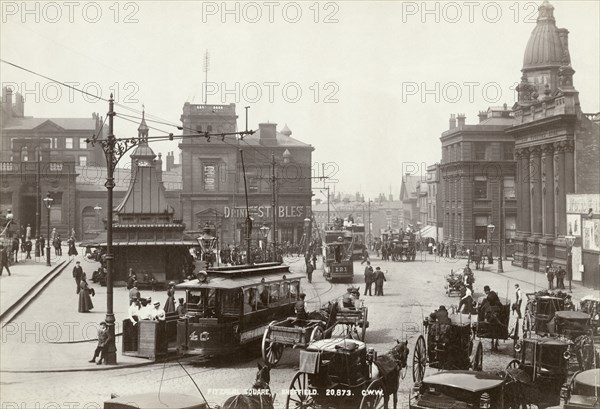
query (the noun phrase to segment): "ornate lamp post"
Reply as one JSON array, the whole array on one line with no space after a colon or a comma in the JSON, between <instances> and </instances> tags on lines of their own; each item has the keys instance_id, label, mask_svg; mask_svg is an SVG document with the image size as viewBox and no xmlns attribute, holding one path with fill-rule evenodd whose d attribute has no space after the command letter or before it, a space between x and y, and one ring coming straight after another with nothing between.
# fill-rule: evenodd
<instances>
[{"instance_id":1,"label":"ornate lamp post","mask_svg":"<svg viewBox=\"0 0 600 409\"><path fill-rule=\"evenodd\" d=\"M44 204L47 209L47 229L46 252L46 266L51 266L50 257L50 210L52 206L53 202L53 198L51 196L49 191L43 201Z\"/></svg>"},{"instance_id":2,"label":"ornate lamp post","mask_svg":"<svg viewBox=\"0 0 600 409\"><path fill-rule=\"evenodd\" d=\"M210 234L210 227L207 221L203 229L203 233L200 237L196 238L200 245L205 263L206 263L206 268L210 267L209 266L209 257L212 253L212 252L215 247L217 242L217 238L211 235Z\"/></svg>"},{"instance_id":3,"label":"ornate lamp post","mask_svg":"<svg viewBox=\"0 0 600 409\"><path fill-rule=\"evenodd\" d=\"M572 248L575 242L576 238L576 236L570 235L566 235L565 238L568 250L567 257L567 273L569 281L569 292L572 292Z\"/></svg>"},{"instance_id":4,"label":"ornate lamp post","mask_svg":"<svg viewBox=\"0 0 600 409\"><path fill-rule=\"evenodd\" d=\"M268 236L270 231L270 227L269 227L264 224L263 225L260 229L259 229L264 239L264 261L268 260L267 259L267 246Z\"/></svg>"},{"instance_id":5,"label":"ornate lamp post","mask_svg":"<svg viewBox=\"0 0 600 409\"><path fill-rule=\"evenodd\" d=\"M493 255L492 240L492 236L495 230L495 225L491 223L487 225L487 238L488 248L490 251L490 257L493 261Z\"/></svg>"},{"instance_id":6,"label":"ornate lamp post","mask_svg":"<svg viewBox=\"0 0 600 409\"><path fill-rule=\"evenodd\" d=\"M310 229L310 225L311 219L307 217L303 220L304 224L305 236L306 238L304 254L305 253L307 252L309 247Z\"/></svg>"},{"instance_id":7,"label":"ornate lamp post","mask_svg":"<svg viewBox=\"0 0 600 409\"><path fill-rule=\"evenodd\" d=\"M97 215L97 225L99 228L100 224L99 221L100 213L102 209L102 208L98 203L94 208L95 211Z\"/></svg>"}]
</instances>

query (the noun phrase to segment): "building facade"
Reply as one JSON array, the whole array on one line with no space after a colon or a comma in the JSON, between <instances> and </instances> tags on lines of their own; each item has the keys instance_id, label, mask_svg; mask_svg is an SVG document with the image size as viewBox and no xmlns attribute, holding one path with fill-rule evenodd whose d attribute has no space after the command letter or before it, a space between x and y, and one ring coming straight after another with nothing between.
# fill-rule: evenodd
<instances>
[{"instance_id":1,"label":"building facade","mask_svg":"<svg viewBox=\"0 0 600 409\"><path fill-rule=\"evenodd\" d=\"M479 244L491 244L494 253L510 251L510 246L515 237L516 213L515 182L514 139L504 131L513 123L511 111L506 106L489 109L479 114L479 123L475 125L465 125L465 115L451 116L449 129L443 133L440 139L442 143L442 159L440 169L443 222L443 240L470 247ZM488 235L488 225L495 225L495 233Z\"/></svg>"},{"instance_id":2,"label":"building facade","mask_svg":"<svg viewBox=\"0 0 600 409\"><path fill-rule=\"evenodd\" d=\"M182 153L182 173L181 212L187 231L200 231L206 222L213 223L217 226L217 232L223 244L244 244L246 239L246 216L245 185L248 193L248 205L253 223L252 240L261 240L259 228L264 225L270 228L268 241L273 241L273 195L272 182L273 170L272 159L275 161L276 206L275 211L278 242L299 243L304 233L304 220L311 216L311 160L313 147L292 137L292 132L286 126L279 132L275 123L261 123L255 134L238 139L234 137L213 138L209 140L201 135L197 138L184 138L179 146ZM235 104L223 105L211 105L191 104L186 102L181 117L184 134L208 132L213 133L231 133L237 130ZM242 158L240 149L243 153L246 177L242 169Z\"/></svg>"},{"instance_id":3,"label":"building facade","mask_svg":"<svg viewBox=\"0 0 600 409\"><path fill-rule=\"evenodd\" d=\"M440 168L439 163L436 163L427 167L426 180L428 192L427 197L427 214L426 225L435 227L436 231L436 241L440 241L443 236L443 218L442 195L439 194L440 188Z\"/></svg>"},{"instance_id":4,"label":"building facade","mask_svg":"<svg viewBox=\"0 0 600 409\"><path fill-rule=\"evenodd\" d=\"M424 179L420 176L405 174L402 178L400 194L400 200L403 204L403 212L400 224L404 230L412 225L414 231L417 227L417 223L421 218L419 206L419 198L418 185Z\"/></svg>"},{"instance_id":5,"label":"building facade","mask_svg":"<svg viewBox=\"0 0 600 409\"><path fill-rule=\"evenodd\" d=\"M567 194L598 194L600 190L600 132L598 124L598 114L583 114L573 80L574 70L571 65L568 43L568 29L557 28L554 16L554 7L546 0L538 9L537 25L533 30L525 50L521 81L518 87L518 101L513 107L515 124L507 130L507 134L514 138L518 168L516 189L518 201L517 249L514 262L518 265L536 271L542 271L549 262L565 266L567 258L567 248L565 236L570 234L567 228ZM583 284L598 287L599 275L599 252L591 248L583 248Z\"/></svg>"}]
</instances>

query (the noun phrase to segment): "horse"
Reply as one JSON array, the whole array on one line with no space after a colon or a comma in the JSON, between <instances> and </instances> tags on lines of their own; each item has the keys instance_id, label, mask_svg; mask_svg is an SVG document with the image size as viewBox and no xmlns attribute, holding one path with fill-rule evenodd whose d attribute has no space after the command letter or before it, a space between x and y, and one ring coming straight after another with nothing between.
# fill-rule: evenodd
<instances>
[{"instance_id":1,"label":"horse","mask_svg":"<svg viewBox=\"0 0 600 409\"><path fill-rule=\"evenodd\" d=\"M271 393L269 385L270 381L270 366L257 363L258 369L255 382L247 394L242 394L228 398L221 409L274 409L273 403L274 399Z\"/></svg>"},{"instance_id":2,"label":"horse","mask_svg":"<svg viewBox=\"0 0 600 409\"><path fill-rule=\"evenodd\" d=\"M338 310L338 306L337 302L332 303L331 300L320 309L321 310L309 312L307 316L309 320L322 320L325 324L325 329L324 338L328 338L330 337L336 322Z\"/></svg>"},{"instance_id":3,"label":"horse","mask_svg":"<svg viewBox=\"0 0 600 409\"><path fill-rule=\"evenodd\" d=\"M389 395L393 395L393 408L397 409L397 394L399 387L399 382L400 372L407 367L407 361L409 354L408 341L401 342L397 339L397 344L389 351L385 354L378 356L374 363L371 380L380 379L383 387L384 408L388 409Z\"/></svg>"}]
</instances>

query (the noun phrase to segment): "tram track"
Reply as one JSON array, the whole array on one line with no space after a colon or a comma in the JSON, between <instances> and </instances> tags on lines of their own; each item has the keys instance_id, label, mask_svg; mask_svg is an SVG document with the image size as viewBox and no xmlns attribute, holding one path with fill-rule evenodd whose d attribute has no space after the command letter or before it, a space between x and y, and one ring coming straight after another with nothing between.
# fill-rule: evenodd
<instances>
[{"instance_id":1,"label":"tram track","mask_svg":"<svg viewBox=\"0 0 600 409\"><path fill-rule=\"evenodd\" d=\"M3 312L0 316L1 329L3 328L19 316L52 282L55 279L63 272L72 260L64 260L58 264L23 294L17 301Z\"/></svg>"}]
</instances>

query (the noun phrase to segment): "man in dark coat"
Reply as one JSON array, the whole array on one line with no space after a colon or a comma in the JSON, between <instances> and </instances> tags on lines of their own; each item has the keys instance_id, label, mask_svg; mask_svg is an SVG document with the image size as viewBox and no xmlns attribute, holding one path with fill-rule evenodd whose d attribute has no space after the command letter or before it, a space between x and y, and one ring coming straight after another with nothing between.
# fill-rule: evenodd
<instances>
[{"instance_id":1,"label":"man in dark coat","mask_svg":"<svg viewBox=\"0 0 600 409\"><path fill-rule=\"evenodd\" d=\"M306 270L307 278L309 283L312 283L312 276L314 269L312 264L309 259L308 261L307 259L306 266Z\"/></svg>"},{"instance_id":2,"label":"man in dark coat","mask_svg":"<svg viewBox=\"0 0 600 409\"><path fill-rule=\"evenodd\" d=\"M383 272L381 271L380 267L376 267L375 276L374 275L375 287L375 295L378 296L383 296L383 281L387 281L385 277Z\"/></svg>"},{"instance_id":3,"label":"man in dark coat","mask_svg":"<svg viewBox=\"0 0 600 409\"><path fill-rule=\"evenodd\" d=\"M17 237L16 237L14 237L12 242L11 255L11 259L12 259L14 263L18 263L19 240Z\"/></svg>"},{"instance_id":4,"label":"man in dark coat","mask_svg":"<svg viewBox=\"0 0 600 409\"><path fill-rule=\"evenodd\" d=\"M130 290L133 288L134 284L137 280L136 274L134 273L132 268L129 268L128 273L129 273L128 276L126 288L129 290Z\"/></svg>"},{"instance_id":5,"label":"man in dark coat","mask_svg":"<svg viewBox=\"0 0 600 409\"><path fill-rule=\"evenodd\" d=\"M445 306L441 305L437 310L431 313L429 318L433 322L440 324L448 325L452 322L451 321L448 315L448 311L447 311Z\"/></svg>"},{"instance_id":6,"label":"man in dark coat","mask_svg":"<svg viewBox=\"0 0 600 409\"><path fill-rule=\"evenodd\" d=\"M11 273L9 267L8 255L6 250L4 246L0 245L0 274L1 276L5 267L7 271L9 276L11 276Z\"/></svg>"},{"instance_id":7,"label":"man in dark coat","mask_svg":"<svg viewBox=\"0 0 600 409\"><path fill-rule=\"evenodd\" d=\"M83 274L83 270L80 264L80 261L77 261L72 273L73 273L73 278L75 279L77 288L75 293L79 294L80 290L80 286L81 280Z\"/></svg>"},{"instance_id":8,"label":"man in dark coat","mask_svg":"<svg viewBox=\"0 0 600 409\"><path fill-rule=\"evenodd\" d=\"M45 239L41 234L38 240L40 244L40 251L41 257L43 257L45 256L44 252L45 244Z\"/></svg>"},{"instance_id":9,"label":"man in dark coat","mask_svg":"<svg viewBox=\"0 0 600 409\"><path fill-rule=\"evenodd\" d=\"M30 239L28 239L25 241L25 245L26 259L31 259L32 243Z\"/></svg>"},{"instance_id":10,"label":"man in dark coat","mask_svg":"<svg viewBox=\"0 0 600 409\"><path fill-rule=\"evenodd\" d=\"M371 265L370 261L367 261L367 265L365 268L364 276L365 280L365 288L364 295L366 296L368 291L368 296L372 296L372 294L371 290L374 279L375 274Z\"/></svg>"}]
</instances>

